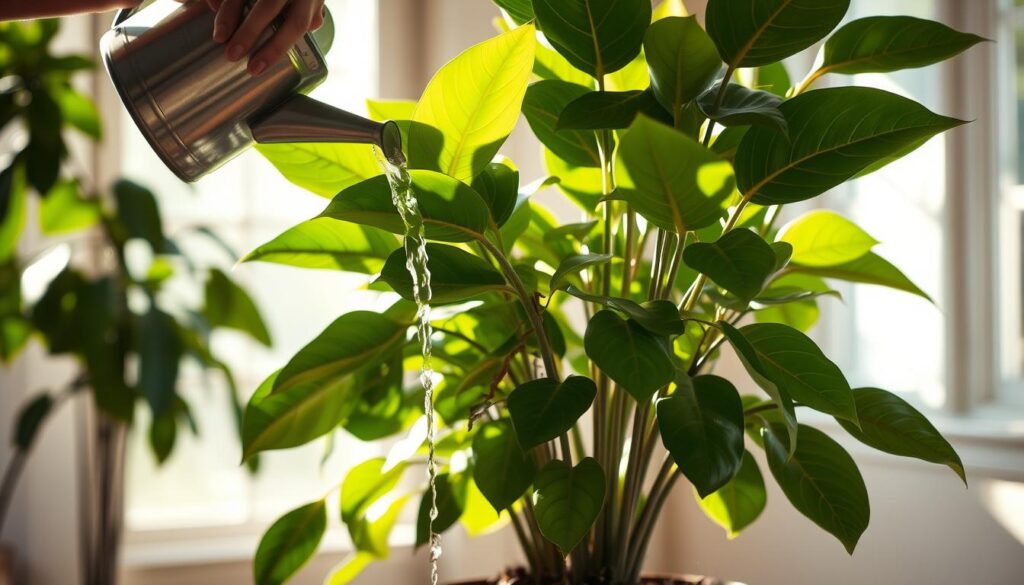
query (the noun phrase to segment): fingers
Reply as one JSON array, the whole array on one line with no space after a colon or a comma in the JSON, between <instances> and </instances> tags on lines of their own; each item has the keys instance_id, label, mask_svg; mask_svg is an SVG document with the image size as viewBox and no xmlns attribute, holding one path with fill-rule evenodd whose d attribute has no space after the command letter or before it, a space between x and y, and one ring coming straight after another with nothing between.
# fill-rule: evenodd
<instances>
[{"instance_id":1,"label":"fingers","mask_svg":"<svg viewBox=\"0 0 1024 585\"><path fill-rule=\"evenodd\" d=\"M236 30L241 19L241 15L243 7L243 0L208 0L217 4L213 38L217 43L225 43Z\"/></svg>"},{"instance_id":2,"label":"fingers","mask_svg":"<svg viewBox=\"0 0 1024 585\"><path fill-rule=\"evenodd\" d=\"M271 64L275 63L282 58L289 49L310 29L315 16L321 13L321 2L317 0L294 0L288 5L284 21L277 30L274 35L249 61L248 70L253 75L259 75ZM248 18L239 33L250 23Z\"/></svg>"},{"instance_id":3,"label":"fingers","mask_svg":"<svg viewBox=\"0 0 1024 585\"><path fill-rule=\"evenodd\" d=\"M311 32L319 29L323 25L325 20L323 11L322 2L320 2L320 7L314 11L314 15L312 21L308 30Z\"/></svg>"},{"instance_id":4,"label":"fingers","mask_svg":"<svg viewBox=\"0 0 1024 585\"><path fill-rule=\"evenodd\" d=\"M213 12L217 12L224 0L206 0L206 3L210 8Z\"/></svg>"},{"instance_id":5,"label":"fingers","mask_svg":"<svg viewBox=\"0 0 1024 585\"><path fill-rule=\"evenodd\" d=\"M231 37L228 43L227 56L230 61L237 61L251 52L262 33L268 29L275 18L282 12L287 0L258 0L246 16L244 20Z\"/></svg>"}]
</instances>

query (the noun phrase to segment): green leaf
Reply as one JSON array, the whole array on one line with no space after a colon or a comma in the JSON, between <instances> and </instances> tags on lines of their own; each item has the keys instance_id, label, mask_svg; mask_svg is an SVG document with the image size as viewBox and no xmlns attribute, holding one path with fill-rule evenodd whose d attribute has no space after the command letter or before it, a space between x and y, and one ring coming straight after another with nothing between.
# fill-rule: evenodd
<instances>
[{"instance_id":1,"label":"green leaf","mask_svg":"<svg viewBox=\"0 0 1024 585\"><path fill-rule=\"evenodd\" d=\"M171 409L163 413L159 416L153 419L149 431L149 443L154 456L158 465L164 464L169 458L172 452L177 439L177 427L176 414Z\"/></svg>"},{"instance_id":2,"label":"green leaf","mask_svg":"<svg viewBox=\"0 0 1024 585\"><path fill-rule=\"evenodd\" d=\"M756 69L757 81L754 88L772 93L782 98L784 98L792 86L792 82L784 63L780 62L776 62L760 67Z\"/></svg>"},{"instance_id":3,"label":"green leaf","mask_svg":"<svg viewBox=\"0 0 1024 585\"><path fill-rule=\"evenodd\" d=\"M681 471L695 487L702 498L714 493L728 483L739 471L743 454L744 420L743 407L738 392L730 382L717 376L698 376L689 384L680 384L674 395L657 401L657 419L662 441Z\"/></svg>"},{"instance_id":4,"label":"green leaf","mask_svg":"<svg viewBox=\"0 0 1024 585\"><path fill-rule=\"evenodd\" d=\"M467 487L467 497L464 511L460 521L469 536L473 538L492 533L508 524L508 515L504 516L494 509L490 503L481 492L475 481L469 481Z\"/></svg>"},{"instance_id":5,"label":"green leaf","mask_svg":"<svg viewBox=\"0 0 1024 585\"><path fill-rule=\"evenodd\" d=\"M601 163L597 138L595 132L567 129L561 130L557 129L559 118L569 105L582 97L591 93L590 88L563 81L551 80L543 80L529 86L523 103L522 110L533 132L541 143L561 160L578 167L600 167Z\"/></svg>"},{"instance_id":6,"label":"green leaf","mask_svg":"<svg viewBox=\"0 0 1024 585\"><path fill-rule=\"evenodd\" d=\"M590 407L594 400L597 391L594 382L588 378L580 376L569 376L560 383L556 379L546 378L530 381L519 386L509 395L507 404L512 422L520 444L525 451L553 439L569 431Z\"/></svg>"},{"instance_id":7,"label":"green leaf","mask_svg":"<svg viewBox=\"0 0 1024 585\"><path fill-rule=\"evenodd\" d=\"M606 488L604 471L595 459L587 457L574 468L564 461L552 460L537 474L533 498L537 523L542 535L557 546L566 556L582 540L597 518L603 506Z\"/></svg>"},{"instance_id":8,"label":"green leaf","mask_svg":"<svg viewBox=\"0 0 1024 585\"><path fill-rule=\"evenodd\" d=\"M77 181L69 180L60 181L42 198L40 210L40 227L45 235L60 235L94 226L100 217L101 211L98 201L82 198L80 191L80 187Z\"/></svg>"},{"instance_id":9,"label":"green leaf","mask_svg":"<svg viewBox=\"0 0 1024 585\"><path fill-rule=\"evenodd\" d=\"M361 552L349 556L338 565L332 569L325 581L325 585L348 585L366 569L372 563L377 559L371 553Z\"/></svg>"},{"instance_id":10,"label":"green leaf","mask_svg":"<svg viewBox=\"0 0 1024 585\"><path fill-rule=\"evenodd\" d=\"M770 304L754 313L755 320L760 323L781 323L806 333L817 323L820 313L816 300L812 297L792 301L782 304ZM816 293L824 293L830 289L822 279L812 276L794 273L779 277L762 293L762 297L776 297L786 294L791 294L797 291L808 291Z\"/></svg>"},{"instance_id":11,"label":"green leaf","mask_svg":"<svg viewBox=\"0 0 1024 585\"><path fill-rule=\"evenodd\" d=\"M533 481L536 473L536 468L533 460L519 445L512 426L508 420L499 420L483 425L473 438L473 452L474 456L473 479L480 490L496 511L502 511L512 506L527 490Z\"/></svg>"},{"instance_id":12,"label":"green leaf","mask_svg":"<svg viewBox=\"0 0 1024 585\"><path fill-rule=\"evenodd\" d=\"M753 348L768 377L795 400L806 406L847 420L857 425L857 410L849 384L840 369L831 361L824 354L809 337L786 325L763 323L744 326L739 330Z\"/></svg>"},{"instance_id":13,"label":"green leaf","mask_svg":"<svg viewBox=\"0 0 1024 585\"><path fill-rule=\"evenodd\" d=\"M390 555L389 538L409 497L405 496L394 499L382 515L372 520L366 517L361 517L349 525L349 531L355 549L360 553L367 553L378 559L385 559Z\"/></svg>"},{"instance_id":14,"label":"green leaf","mask_svg":"<svg viewBox=\"0 0 1024 585\"><path fill-rule=\"evenodd\" d=\"M371 119L381 122L388 121L411 121L417 104L413 101L409 100L383 100L367 99L366 101L368 114Z\"/></svg>"},{"instance_id":15,"label":"green leaf","mask_svg":"<svg viewBox=\"0 0 1024 585\"><path fill-rule=\"evenodd\" d=\"M767 496L763 477L754 458L748 451L744 451L739 471L734 478L713 494L698 500L698 504L707 516L726 530L728 538L733 539L744 529L755 521L766 507Z\"/></svg>"},{"instance_id":16,"label":"green leaf","mask_svg":"<svg viewBox=\"0 0 1024 585\"><path fill-rule=\"evenodd\" d=\"M490 210L491 218L496 225L501 226L505 224L512 215L519 200L519 192L520 176L518 171L505 164L497 163L489 163L480 174L473 179L472 187L485 202Z\"/></svg>"},{"instance_id":17,"label":"green leaf","mask_svg":"<svg viewBox=\"0 0 1024 585\"><path fill-rule=\"evenodd\" d=\"M60 110L64 122L95 140L100 140L102 136L102 127L99 114L94 103L83 95L69 88L62 88L54 93L54 97Z\"/></svg>"},{"instance_id":18,"label":"green leaf","mask_svg":"<svg viewBox=\"0 0 1024 585\"><path fill-rule=\"evenodd\" d=\"M967 484L966 475L962 461L951 445L924 416L903 399L887 391L875 388L862 388L853 390L860 428L844 420L838 421L850 434L863 443L876 449L895 455L915 458L930 462L948 466Z\"/></svg>"},{"instance_id":19,"label":"green leaf","mask_svg":"<svg viewBox=\"0 0 1024 585\"><path fill-rule=\"evenodd\" d=\"M785 59L810 47L827 35L842 21L850 5L850 0L709 0L706 11L706 25L708 33L714 41L723 59L732 69L765 65Z\"/></svg>"},{"instance_id":20,"label":"green leaf","mask_svg":"<svg viewBox=\"0 0 1024 585\"><path fill-rule=\"evenodd\" d=\"M385 471L384 467L386 462L385 458L381 457L368 460L354 467L349 471L341 485L340 496L340 507L342 521L349 525L364 516L368 508L395 488L400 480L406 468L406 464L402 461Z\"/></svg>"},{"instance_id":21,"label":"green leaf","mask_svg":"<svg viewBox=\"0 0 1024 585\"><path fill-rule=\"evenodd\" d=\"M560 289L569 277L591 267L606 264L612 261L613 257L609 255L599 254L584 254L567 258L562 261L558 268L552 276L550 282L550 290L554 291Z\"/></svg>"},{"instance_id":22,"label":"green leaf","mask_svg":"<svg viewBox=\"0 0 1024 585\"><path fill-rule=\"evenodd\" d=\"M793 246L792 262L813 267L825 267L841 265L859 259L869 252L878 242L853 222L834 212L827 210L813 210L803 215L784 226L779 234L778 239L789 243Z\"/></svg>"},{"instance_id":23,"label":"green leaf","mask_svg":"<svg viewBox=\"0 0 1024 585\"><path fill-rule=\"evenodd\" d=\"M527 23L535 18L532 0L494 0L494 3L506 12L515 24L520 25Z\"/></svg>"},{"instance_id":24,"label":"green leaf","mask_svg":"<svg viewBox=\"0 0 1024 585\"><path fill-rule=\"evenodd\" d=\"M559 117L556 126L558 130L583 130L624 129L629 127L640 113L645 113L651 116L657 116L660 108L651 90L632 90L623 92L598 91L585 94L568 104Z\"/></svg>"},{"instance_id":25,"label":"green leaf","mask_svg":"<svg viewBox=\"0 0 1024 585\"><path fill-rule=\"evenodd\" d=\"M586 212L591 213L595 212L602 197L602 183L603 173L599 168L591 166L583 166L573 165L561 159L546 147L544 153L545 168L549 174L559 179L557 187L570 200Z\"/></svg>"},{"instance_id":26,"label":"green leaf","mask_svg":"<svg viewBox=\"0 0 1024 585\"><path fill-rule=\"evenodd\" d=\"M776 435L775 427L766 428L764 434L765 448L770 469L780 487L795 508L823 529L837 537L851 554L869 522L870 506L864 481L853 459L839 444L817 429L802 424L799 429L799 439L796 451L791 458L787 456L786 449Z\"/></svg>"},{"instance_id":27,"label":"green leaf","mask_svg":"<svg viewBox=\"0 0 1024 585\"><path fill-rule=\"evenodd\" d=\"M812 267L793 264L789 268L792 272L859 283L879 285L910 293L921 297L931 302L931 298L893 265L873 252L869 252L858 259L838 266L822 267Z\"/></svg>"},{"instance_id":28,"label":"green leaf","mask_svg":"<svg viewBox=\"0 0 1024 585\"><path fill-rule=\"evenodd\" d=\"M614 311L604 310L593 315L587 327L584 339L584 345L587 356L607 375L626 390L639 402L646 401L659 389L667 385L672 381L675 371L670 355L667 339L653 334L631 319L623 320Z\"/></svg>"},{"instance_id":29,"label":"green leaf","mask_svg":"<svg viewBox=\"0 0 1024 585\"><path fill-rule=\"evenodd\" d=\"M411 168L439 171L458 180L469 182L486 167L515 126L534 62L535 30L533 25L527 24L470 48L442 67L427 86L414 113L408 148Z\"/></svg>"},{"instance_id":30,"label":"green leaf","mask_svg":"<svg viewBox=\"0 0 1024 585\"><path fill-rule=\"evenodd\" d=\"M645 32L651 21L652 11L650 0L534 0L534 9L539 27L553 47L577 68L599 79L626 66L638 55L641 48Z\"/></svg>"},{"instance_id":31,"label":"green leaf","mask_svg":"<svg viewBox=\"0 0 1024 585\"><path fill-rule=\"evenodd\" d=\"M431 299L434 304L458 302L474 296L493 291L505 290L507 286L504 277L487 262L476 256L459 248L438 244L427 244L427 266L431 274ZM385 264L380 278L405 299L414 300L412 278L406 265L407 257L404 248L400 248L391 255Z\"/></svg>"},{"instance_id":32,"label":"green leaf","mask_svg":"<svg viewBox=\"0 0 1024 585\"><path fill-rule=\"evenodd\" d=\"M422 216L426 237L430 239L452 242L463 242L481 238L490 223L490 213L485 202L471 187L455 179L432 171L415 170L410 172L413 182L413 190ZM405 225L392 199L390 187L385 176L370 179L352 186L338 194L320 216L377 228L396 234L405 235Z\"/></svg>"},{"instance_id":33,"label":"green leaf","mask_svg":"<svg viewBox=\"0 0 1024 585\"><path fill-rule=\"evenodd\" d=\"M932 136L960 125L965 122L935 114L914 101L875 88L843 87L808 92L783 103L779 108L789 125L789 141L781 140L775 131L755 126L745 136L736 154L735 163L736 175L741 192L755 203L762 205L793 203L815 197L870 169L874 170L919 146Z\"/></svg>"},{"instance_id":34,"label":"green leaf","mask_svg":"<svg viewBox=\"0 0 1024 585\"><path fill-rule=\"evenodd\" d=\"M33 444L43 423L52 410L55 403L50 394L44 393L29 401L21 410L18 416L15 429L13 445L20 451L27 452Z\"/></svg>"},{"instance_id":35,"label":"green leaf","mask_svg":"<svg viewBox=\"0 0 1024 585\"><path fill-rule=\"evenodd\" d=\"M254 561L254 582L258 585L282 585L304 565L313 555L320 543L326 528L326 510L325 501L321 500L293 510L276 521L262 537Z\"/></svg>"},{"instance_id":36,"label":"green leaf","mask_svg":"<svg viewBox=\"0 0 1024 585\"><path fill-rule=\"evenodd\" d=\"M24 348L34 332L30 321L19 315L0 317L0 360L5 364L10 364Z\"/></svg>"},{"instance_id":37,"label":"green leaf","mask_svg":"<svg viewBox=\"0 0 1024 585\"><path fill-rule=\"evenodd\" d=\"M461 516L465 508L468 483L463 476L452 476L449 472L436 476L436 500L438 511L438 515L433 523L434 533L441 534L455 524ZM430 529L429 518L432 496L428 489L421 500L417 517L415 546L418 547L430 542Z\"/></svg>"},{"instance_id":38,"label":"green leaf","mask_svg":"<svg viewBox=\"0 0 1024 585\"><path fill-rule=\"evenodd\" d=\"M756 350L741 331L724 321L720 321L719 325L726 339L730 342L743 366L754 381L770 398L777 407L789 437L789 454L794 453L797 445L797 424L794 404L785 387L775 381L772 377L772 372L762 363Z\"/></svg>"},{"instance_id":39,"label":"green leaf","mask_svg":"<svg viewBox=\"0 0 1024 585\"><path fill-rule=\"evenodd\" d=\"M20 165L13 165L0 172L0 262L5 262L14 256L20 236L26 223L26 210L27 194L24 171Z\"/></svg>"},{"instance_id":40,"label":"green leaf","mask_svg":"<svg viewBox=\"0 0 1024 585\"><path fill-rule=\"evenodd\" d=\"M138 334L136 340L139 363L138 374L138 386L147 399L155 417L158 417L170 407L176 395L180 361L184 352L183 345L178 335L174 318L154 306L140 320Z\"/></svg>"},{"instance_id":41,"label":"green leaf","mask_svg":"<svg viewBox=\"0 0 1024 585\"><path fill-rule=\"evenodd\" d=\"M650 71L652 89L661 105L675 116L680 115L684 106L702 94L714 81L723 65L712 40L698 23L696 17L670 17L654 22L647 31L644 42L644 48Z\"/></svg>"},{"instance_id":42,"label":"green leaf","mask_svg":"<svg viewBox=\"0 0 1024 585\"><path fill-rule=\"evenodd\" d=\"M824 58L818 74L830 73L851 74L892 72L903 69L924 67L944 61L987 39L982 37L954 30L941 23L907 16L875 16L852 21L845 25L829 38L824 47Z\"/></svg>"},{"instance_id":43,"label":"green leaf","mask_svg":"<svg viewBox=\"0 0 1024 585\"><path fill-rule=\"evenodd\" d=\"M683 0L662 0L654 10L652 17L654 22L674 16L679 17L689 16L689 13L685 5Z\"/></svg>"},{"instance_id":44,"label":"green leaf","mask_svg":"<svg viewBox=\"0 0 1024 585\"><path fill-rule=\"evenodd\" d=\"M641 115L621 139L616 166L620 196L634 206L635 210L656 226L681 234L713 225L723 214L722 205L734 191L734 178L731 166L717 155L706 149L690 137Z\"/></svg>"},{"instance_id":45,"label":"green leaf","mask_svg":"<svg viewBox=\"0 0 1024 585\"><path fill-rule=\"evenodd\" d=\"M685 249L683 257L686 265L708 276L718 285L738 297L743 303L747 303L759 294L764 287L766 280L775 270L776 256L772 248L759 236L749 229L738 229L726 233L715 243L693 243Z\"/></svg>"},{"instance_id":46,"label":"green leaf","mask_svg":"<svg viewBox=\"0 0 1024 585\"><path fill-rule=\"evenodd\" d=\"M290 182L321 197L332 198L341 191L365 180L382 174L383 172L371 148L364 144L332 143L303 143L301 144L257 144L256 149Z\"/></svg>"},{"instance_id":47,"label":"green leaf","mask_svg":"<svg viewBox=\"0 0 1024 585\"><path fill-rule=\"evenodd\" d=\"M550 48L538 38L536 45L536 58L534 66L534 74L542 80L558 80L593 88L594 80L587 74L577 69L555 50Z\"/></svg>"},{"instance_id":48,"label":"green leaf","mask_svg":"<svg viewBox=\"0 0 1024 585\"><path fill-rule=\"evenodd\" d=\"M205 305L203 312L211 328L225 328L234 329L247 334L257 341L268 347L272 344L270 334L255 303L246 291L230 279L225 273L218 269L211 269L205 290Z\"/></svg>"},{"instance_id":49,"label":"green leaf","mask_svg":"<svg viewBox=\"0 0 1024 585\"><path fill-rule=\"evenodd\" d=\"M703 114L709 118L724 126L761 126L775 131L783 135L788 133L787 121L779 109L783 99L770 92L749 89L736 83L728 84L721 102L717 101L722 83L718 83L700 96L697 102Z\"/></svg>"},{"instance_id":50,"label":"green leaf","mask_svg":"<svg viewBox=\"0 0 1024 585\"><path fill-rule=\"evenodd\" d=\"M375 228L342 222L325 217L317 217L292 227L248 254L241 262L267 262L303 268L337 270L366 274L375 274L379 272L385 261L400 244L393 235Z\"/></svg>"},{"instance_id":51,"label":"green leaf","mask_svg":"<svg viewBox=\"0 0 1024 585\"><path fill-rule=\"evenodd\" d=\"M155 196L147 189L135 183L125 180L120 180L113 185L117 214L116 221L123 231L122 238L122 243L128 239L142 239L149 243L154 254L164 252L165 241L161 217Z\"/></svg>"},{"instance_id":52,"label":"green leaf","mask_svg":"<svg viewBox=\"0 0 1024 585\"><path fill-rule=\"evenodd\" d=\"M568 294L585 301L604 305L622 312L642 327L654 334L665 336L679 335L683 333L686 327L675 304L669 301L658 300L645 302L641 304L628 299L589 294L569 284L565 290Z\"/></svg>"}]
</instances>

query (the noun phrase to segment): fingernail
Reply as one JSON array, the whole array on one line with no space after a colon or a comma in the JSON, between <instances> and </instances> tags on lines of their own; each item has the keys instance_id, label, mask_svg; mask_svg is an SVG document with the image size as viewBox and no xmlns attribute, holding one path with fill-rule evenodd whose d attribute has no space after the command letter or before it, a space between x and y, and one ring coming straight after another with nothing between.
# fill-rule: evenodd
<instances>
[{"instance_id":1,"label":"fingernail","mask_svg":"<svg viewBox=\"0 0 1024 585\"><path fill-rule=\"evenodd\" d=\"M243 46L239 44L236 44L229 47L227 52L227 56L230 61L237 61L243 57L245 50Z\"/></svg>"},{"instance_id":2,"label":"fingernail","mask_svg":"<svg viewBox=\"0 0 1024 585\"><path fill-rule=\"evenodd\" d=\"M217 24L214 29L213 35L213 39L215 42L222 43L226 40L225 28L223 24Z\"/></svg>"},{"instance_id":3,"label":"fingernail","mask_svg":"<svg viewBox=\"0 0 1024 585\"><path fill-rule=\"evenodd\" d=\"M262 73L266 69L266 65L264 61L260 60L255 60L249 64L249 70L252 75L258 75Z\"/></svg>"}]
</instances>

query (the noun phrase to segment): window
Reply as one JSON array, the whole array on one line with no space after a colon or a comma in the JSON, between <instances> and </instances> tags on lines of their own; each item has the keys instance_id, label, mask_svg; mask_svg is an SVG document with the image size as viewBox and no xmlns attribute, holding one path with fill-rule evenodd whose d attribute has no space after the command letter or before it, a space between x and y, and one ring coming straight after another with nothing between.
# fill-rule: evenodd
<instances>
[{"instance_id":1,"label":"window","mask_svg":"<svg viewBox=\"0 0 1024 585\"><path fill-rule=\"evenodd\" d=\"M324 443L262 457L260 474L253 476L238 464L240 452L226 390L220 380L203 380L196 370L182 372L181 391L188 396L201 433L198 438L179 431L175 453L163 468L156 468L145 437L135 436L129 444L126 522L129 542L164 541L177 534L192 539L200 529L211 535L245 535L254 539L270 521L297 504L319 498L342 478L356 439L339 436L332 455L322 463ZM284 230L321 212L327 201L289 184L255 152L245 154L194 186L180 183L157 159L125 113L120 125L121 165L124 175L156 191L171 237L194 226L209 225L241 255ZM334 316L357 308L384 309L391 299L363 290L366 280L334 272L312 272L265 264L245 264L234 269L233 277L245 284L263 310L275 343L270 351L229 332L213 339L215 349L232 366L242 392L249 392L324 328ZM366 0L328 0L341 42L327 57L331 75L312 95L331 104L357 112L365 111L364 99L377 93L377 3ZM178 243L208 264L231 270L235 260L203 237L182 237ZM251 541L242 550L251 552Z\"/></svg>"}]
</instances>

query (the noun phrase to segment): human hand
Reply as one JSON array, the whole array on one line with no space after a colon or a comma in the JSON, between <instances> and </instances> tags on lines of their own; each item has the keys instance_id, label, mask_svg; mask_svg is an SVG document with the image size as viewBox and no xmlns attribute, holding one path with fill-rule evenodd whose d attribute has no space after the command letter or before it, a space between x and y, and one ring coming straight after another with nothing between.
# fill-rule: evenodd
<instances>
[{"instance_id":1,"label":"human hand","mask_svg":"<svg viewBox=\"0 0 1024 585\"><path fill-rule=\"evenodd\" d=\"M317 30L324 22L323 10L324 0L256 0L248 14L243 18L244 0L205 0L216 13L213 40L226 45L227 56L230 61L238 61L251 52L260 36L280 14L284 18L271 38L249 59L247 68L250 74L259 75L270 65L276 62L308 31Z\"/></svg>"}]
</instances>

